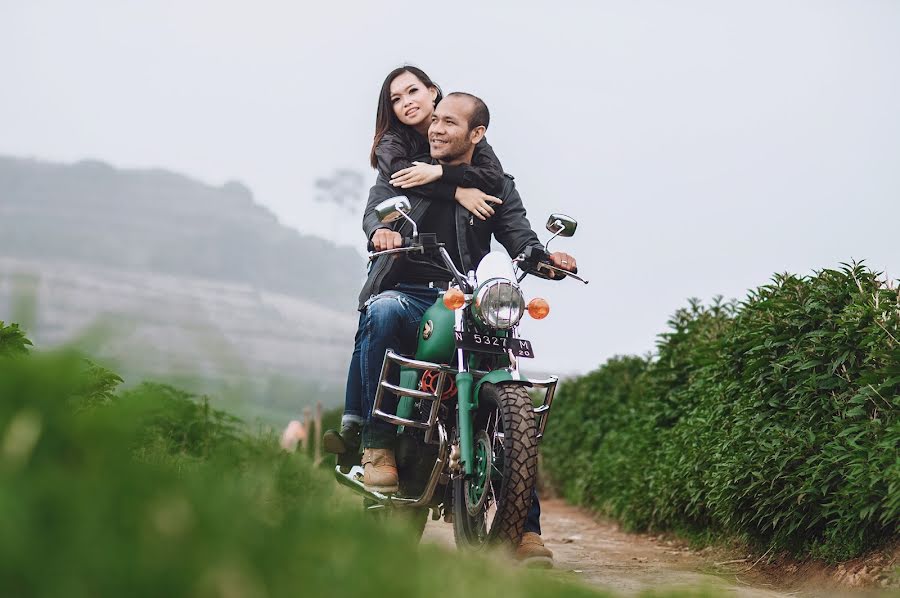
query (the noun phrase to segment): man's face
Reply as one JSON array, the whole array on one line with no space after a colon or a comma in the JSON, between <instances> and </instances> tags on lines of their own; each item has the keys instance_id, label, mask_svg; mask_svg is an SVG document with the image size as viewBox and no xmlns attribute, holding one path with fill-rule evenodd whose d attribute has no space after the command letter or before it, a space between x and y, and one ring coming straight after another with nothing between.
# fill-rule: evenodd
<instances>
[{"instance_id":1,"label":"man's face","mask_svg":"<svg viewBox=\"0 0 900 598\"><path fill-rule=\"evenodd\" d=\"M428 134L431 154L433 158L442 162L452 162L464 156L473 148L471 131L468 124L473 108L472 102L464 97L451 96L442 100L434 110Z\"/></svg>"}]
</instances>

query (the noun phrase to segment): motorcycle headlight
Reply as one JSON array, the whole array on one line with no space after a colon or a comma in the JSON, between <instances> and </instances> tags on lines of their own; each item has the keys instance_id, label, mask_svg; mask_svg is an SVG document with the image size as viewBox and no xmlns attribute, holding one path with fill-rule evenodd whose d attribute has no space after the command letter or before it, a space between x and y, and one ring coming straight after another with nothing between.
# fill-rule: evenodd
<instances>
[{"instance_id":1,"label":"motorcycle headlight","mask_svg":"<svg viewBox=\"0 0 900 598\"><path fill-rule=\"evenodd\" d=\"M509 329L516 325L524 314L525 304L523 296L517 285L508 280L502 279L494 279L484 282L476 291L473 304L473 312L482 323L493 328L502 329Z\"/></svg>"}]
</instances>

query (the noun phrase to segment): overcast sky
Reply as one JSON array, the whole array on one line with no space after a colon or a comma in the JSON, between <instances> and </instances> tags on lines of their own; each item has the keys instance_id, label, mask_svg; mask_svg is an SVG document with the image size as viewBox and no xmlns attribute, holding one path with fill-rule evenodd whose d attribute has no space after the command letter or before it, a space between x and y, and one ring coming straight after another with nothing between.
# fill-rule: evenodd
<instances>
[{"instance_id":1,"label":"overcast sky","mask_svg":"<svg viewBox=\"0 0 900 598\"><path fill-rule=\"evenodd\" d=\"M572 282L531 284L526 290L548 297L553 312L547 320L523 325L523 336L534 341L540 368L586 372L613 354L649 352L669 315L690 297L742 297L777 271L808 272L855 258L900 277L900 1L782 1L449 2L401 4L365 2L83 1L0 0L0 154L64 161L98 158L120 167L163 167L218 185L237 178L288 226L358 245L364 242L357 218L313 201L313 181L339 168L353 168L375 178L367 163L378 90L387 71L405 62L421 66L447 91L466 90L481 96L492 110L489 138L507 171L513 175L536 229L551 211L565 211L580 220L577 236L556 242L555 248L575 254L590 286Z\"/></svg>"}]
</instances>

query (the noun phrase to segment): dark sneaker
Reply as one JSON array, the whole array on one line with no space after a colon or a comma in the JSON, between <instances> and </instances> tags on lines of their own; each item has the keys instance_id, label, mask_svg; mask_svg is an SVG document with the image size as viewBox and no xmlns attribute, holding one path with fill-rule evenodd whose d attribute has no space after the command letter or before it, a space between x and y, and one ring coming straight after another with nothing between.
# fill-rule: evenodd
<instances>
[{"instance_id":1,"label":"dark sneaker","mask_svg":"<svg viewBox=\"0 0 900 598\"><path fill-rule=\"evenodd\" d=\"M337 463L342 473L349 473L352 467L361 464L359 452L361 428L359 424L355 423L349 423L341 428L341 432L331 429L327 430L323 435L323 448L325 452L331 453L337 455Z\"/></svg>"},{"instance_id":2,"label":"dark sneaker","mask_svg":"<svg viewBox=\"0 0 900 598\"><path fill-rule=\"evenodd\" d=\"M326 430L323 435L323 448L325 452L341 455L345 453L358 451L360 444L360 439L361 429L358 423L349 423L341 428L340 432L333 429Z\"/></svg>"}]
</instances>

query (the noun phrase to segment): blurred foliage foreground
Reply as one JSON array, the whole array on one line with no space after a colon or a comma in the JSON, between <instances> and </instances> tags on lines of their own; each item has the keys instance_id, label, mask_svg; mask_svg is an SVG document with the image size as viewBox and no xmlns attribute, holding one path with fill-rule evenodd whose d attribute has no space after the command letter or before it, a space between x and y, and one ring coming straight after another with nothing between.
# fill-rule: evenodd
<instances>
[{"instance_id":1,"label":"blurred foliage foreground","mask_svg":"<svg viewBox=\"0 0 900 598\"><path fill-rule=\"evenodd\" d=\"M562 385L542 450L550 475L567 498L618 518L634 529L673 529L705 540L737 537L759 547L838 562L897 541L900 522L900 293L862 265L854 264L839 270L825 270L808 277L780 275L738 304L717 302L709 308L694 302L670 319L670 330L660 337L656 358L616 357L588 375Z\"/></svg>"},{"instance_id":2,"label":"blurred foliage foreground","mask_svg":"<svg viewBox=\"0 0 900 598\"><path fill-rule=\"evenodd\" d=\"M216 596L239 597L294 596L356 596L595 595L589 590L433 547L418 548L409 534L363 517L358 501L338 490L335 483L301 456L282 452L271 435L248 433L238 420L210 407L209 403L165 385L147 384L118 392L119 377L73 354L32 354L18 326L0 324L0 596Z\"/></svg>"}]
</instances>

